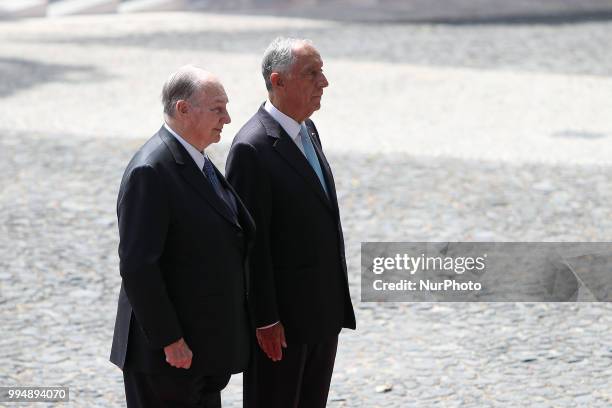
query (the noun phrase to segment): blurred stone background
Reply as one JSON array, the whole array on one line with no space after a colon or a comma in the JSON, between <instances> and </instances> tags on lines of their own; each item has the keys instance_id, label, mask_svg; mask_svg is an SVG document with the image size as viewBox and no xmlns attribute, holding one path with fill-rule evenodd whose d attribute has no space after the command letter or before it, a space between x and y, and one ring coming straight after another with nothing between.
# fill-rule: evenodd
<instances>
[{"instance_id":1,"label":"blurred stone background","mask_svg":"<svg viewBox=\"0 0 612 408\"><path fill-rule=\"evenodd\" d=\"M121 175L132 153L161 126L160 89L168 74L185 63L196 63L220 75L227 89L233 122L223 130L222 142L210 149L215 162L222 169L231 138L266 97L258 62L268 42L278 34L311 38L321 51L330 83L315 119L336 178L347 245L351 289L357 312L358 331L342 333L329 407L610 407L612 310L607 303L483 303L461 304L413 303L369 303L360 301L360 242L370 241L610 241L612 222L610 173L612 157L612 29L610 1L295 1L173 2L53 1L3 0L0 27L0 247L0 385L69 385L72 407L118 407L124 405L121 373L108 362L119 284L115 201ZM227 407L241 407L241 379L238 374L222 396Z\"/></svg>"}]
</instances>

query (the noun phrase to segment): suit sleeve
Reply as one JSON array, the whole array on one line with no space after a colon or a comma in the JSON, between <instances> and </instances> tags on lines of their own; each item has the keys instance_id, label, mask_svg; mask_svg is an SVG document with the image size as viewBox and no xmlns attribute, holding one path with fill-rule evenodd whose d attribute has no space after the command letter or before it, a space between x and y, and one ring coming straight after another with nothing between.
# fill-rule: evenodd
<instances>
[{"instance_id":1,"label":"suit sleeve","mask_svg":"<svg viewBox=\"0 0 612 408\"><path fill-rule=\"evenodd\" d=\"M141 166L132 170L121 190L117 207L120 241L119 246L120 272L126 294L136 318L151 346L155 348L161 348L170 344L182 337L181 327L173 305L167 293L163 274L160 268L160 260L162 256L169 222L169 206L162 182L153 166Z\"/></svg>"},{"instance_id":2,"label":"suit sleeve","mask_svg":"<svg viewBox=\"0 0 612 408\"><path fill-rule=\"evenodd\" d=\"M250 292L251 306L254 317L255 327L261 327L270 325L280 320L277 306L275 280L271 252L270 232L271 214L271 187L268 173L261 164L261 158L253 146L243 143L238 143L233 146L228 156L226 167L226 176L244 203L254 219L256 227L255 241L252 249L250 270L251 276Z\"/></svg>"}]
</instances>

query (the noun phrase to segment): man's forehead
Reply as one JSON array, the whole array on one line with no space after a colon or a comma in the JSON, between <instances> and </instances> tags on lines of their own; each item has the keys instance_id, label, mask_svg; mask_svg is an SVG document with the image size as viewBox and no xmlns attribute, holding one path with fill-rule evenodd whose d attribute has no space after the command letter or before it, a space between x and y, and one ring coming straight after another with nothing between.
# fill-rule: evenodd
<instances>
[{"instance_id":1,"label":"man's forehead","mask_svg":"<svg viewBox=\"0 0 612 408\"><path fill-rule=\"evenodd\" d=\"M306 43L303 44L298 46L293 49L294 54L298 56L299 57L315 57L321 59L320 54L316 48L310 44Z\"/></svg>"},{"instance_id":2,"label":"man's forehead","mask_svg":"<svg viewBox=\"0 0 612 408\"><path fill-rule=\"evenodd\" d=\"M313 49L313 52L310 52L297 55L298 66L299 64L303 68L309 68L321 66L324 64L320 55L317 51Z\"/></svg>"},{"instance_id":3,"label":"man's forehead","mask_svg":"<svg viewBox=\"0 0 612 408\"><path fill-rule=\"evenodd\" d=\"M205 93L203 96L207 103L211 104L222 103L228 103L229 101L227 96L224 91L220 93L208 94Z\"/></svg>"},{"instance_id":4,"label":"man's forehead","mask_svg":"<svg viewBox=\"0 0 612 408\"><path fill-rule=\"evenodd\" d=\"M212 98L211 101L213 103L227 103L230 101L225 93L222 94Z\"/></svg>"},{"instance_id":5,"label":"man's forehead","mask_svg":"<svg viewBox=\"0 0 612 408\"><path fill-rule=\"evenodd\" d=\"M223 87L220 83L216 82L212 83L205 84L201 87L200 92L200 97L209 101L210 102L221 102L229 100Z\"/></svg>"}]
</instances>

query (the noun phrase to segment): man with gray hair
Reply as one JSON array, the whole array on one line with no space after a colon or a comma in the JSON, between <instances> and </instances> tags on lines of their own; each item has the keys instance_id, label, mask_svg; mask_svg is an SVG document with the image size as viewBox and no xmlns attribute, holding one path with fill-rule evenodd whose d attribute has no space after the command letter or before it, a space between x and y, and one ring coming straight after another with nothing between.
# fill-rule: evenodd
<instances>
[{"instance_id":1,"label":"man with gray hair","mask_svg":"<svg viewBox=\"0 0 612 408\"><path fill-rule=\"evenodd\" d=\"M343 236L334 181L330 167L323 152L317 129L309 118L320 106L322 94L328 83L322 69L323 63L320 55L309 40L276 38L263 54L262 71L269 98L235 136L227 161L226 172L228 179L244 201L255 220L257 228L251 263L251 302L257 342L251 364L244 378L246 408L325 408L334 364L339 332L343 327L355 329L355 317L349 293Z\"/></svg>"},{"instance_id":2,"label":"man with gray hair","mask_svg":"<svg viewBox=\"0 0 612 408\"><path fill-rule=\"evenodd\" d=\"M248 212L232 188L208 158L205 148L219 140L224 125L231 121L226 108L228 99L222 85L214 75L194 66L185 66L170 76L163 87L162 96L165 122L159 131L139 149L128 165L121 183L117 204L121 285L110 361L123 369L127 407L189 407L221 407L220 390L227 385L231 374L244 371L249 359L250 339L247 302L248 250L254 231L254 224Z\"/></svg>"}]
</instances>

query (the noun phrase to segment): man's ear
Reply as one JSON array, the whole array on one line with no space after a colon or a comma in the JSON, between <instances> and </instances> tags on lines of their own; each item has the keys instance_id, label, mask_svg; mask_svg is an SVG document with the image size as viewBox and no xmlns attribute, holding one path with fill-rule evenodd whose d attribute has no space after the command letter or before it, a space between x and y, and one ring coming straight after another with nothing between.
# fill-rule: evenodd
<instances>
[{"instance_id":1,"label":"man's ear","mask_svg":"<svg viewBox=\"0 0 612 408\"><path fill-rule=\"evenodd\" d=\"M276 72L272 72L270 75L270 81L273 87L283 87L284 85L284 81L280 73Z\"/></svg>"},{"instance_id":2,"label":"man's ear","mask_svg":"<svg viewBox=\"0 0 612 408\"><path fill-rule=\"evenodd\" d=\"M177 113L182 114L186 114L189 110L189 104L184 100L180 100L176 102L175 108Z\"/></svg>"}]
</instances>

